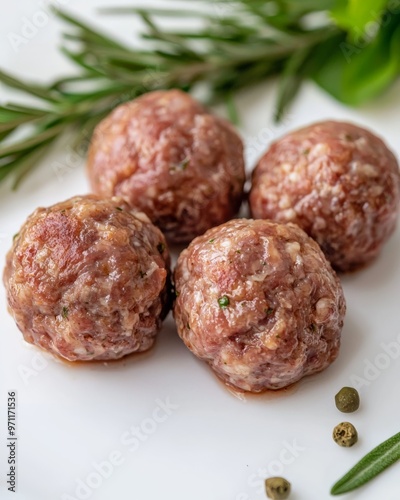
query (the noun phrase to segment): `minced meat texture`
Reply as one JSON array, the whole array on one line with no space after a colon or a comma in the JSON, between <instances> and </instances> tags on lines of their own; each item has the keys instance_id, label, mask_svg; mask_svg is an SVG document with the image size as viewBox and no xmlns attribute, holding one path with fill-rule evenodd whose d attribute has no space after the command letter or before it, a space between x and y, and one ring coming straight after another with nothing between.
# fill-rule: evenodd
<instances>
[{"instance_id":1,"label":"minced meat texture","mask_svg":"<svg viewBox=\"0 0 400 500\"><path fill-rule=\"evenodd\" d=\"M259 162L253 173L250 206L253 217L274 219L279 222L292 222L297 224L318 242L328 259L337 270L349 271L368 263L379 254L383 245L392 233L396 225L400 200L400 175L397 160L381 139L365 129L349 123L329 121L315 124L288 134L273 144Z\"/></svg>"},{"instance_id":2,"label":"minced meat texture","mask_svg":"<svg viewBox=\"0 0 400 500\"><path fill-rule=\"evenodd\" d=\"M122 199L101 200L93 196L73 198L48 208L39 208L27 219L7 256L4 279L10 311L27 341L70 361L81 360L106 360L119 358L130 353L145 351L152 346L168 308L169 256L164 236L149 220L145 214L139 212L133 213Z\"/></svg>"},{"instance_id":3,"label":"minced meat texture","mask_svg":"<svg viewBox=\"0 0 400 500\"><path fill-rule=\"evenodd\" d=\"M136 207L147 214L152 221L160 228L171 242L180 243L188 242L208 229L229 219L236 214L241 204L245 177L242 141L231 125L226 121L210 113L189 95L179 90L151 92L118 107L98 125L94 133L88 157L87 171L93 191L102 196L121 195L132 207Z\"/></svg>"},{"instance_id":4,"label":"minced meat texture","mask_svg":"<svg viewBox=\"0 0 400 500\"><path fill-rule=\"evenodd\" d=\"M317 244L294 224L279 224L265 220L237 219L224 224L195 239L179 257L174 275L176 294L174 313L179 335L194 354L207 362L219 377L227 383L245 391L258 392L286 387L305 376L321 371L330 365L338 355L345 308L345 302L340 282Z\"/></svg>"}]
</instances>

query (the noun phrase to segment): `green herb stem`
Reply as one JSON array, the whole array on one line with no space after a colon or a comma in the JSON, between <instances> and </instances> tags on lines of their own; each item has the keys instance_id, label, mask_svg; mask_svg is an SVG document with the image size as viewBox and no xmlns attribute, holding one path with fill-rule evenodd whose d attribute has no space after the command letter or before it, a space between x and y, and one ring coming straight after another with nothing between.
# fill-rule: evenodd
<instances>
[{"instance_id":1,"label":"green herb stem","mask_svg":"<svg viewBox=\"0 0 400 500\"><path fill-rule=\"evenodd\" d=\"M143 48L130 47L63 11L54 8L55 13L66 25L61 52L77 66L78 74L66 76L46 86L23 81L0 70L0 82L41 101L36 109L12 104L0 106L0 141L7 141L0 145L0 182L10 175L18 178L23 165L24 176L34 167L65 130L73 130L87 142L87 133L92 130L98 121L119 104L133 99L151 90L177 88L190 92L201 84L206 105L225 102L230 118L236 122L238 118L234 101L234 92L276 75L282 75L275 115L277 120L281 119L305 78L311 78L342 102L359 104L379 93L398 76L398 44L400 34L400 14L391 14L389 23L383 23L376 38L361 51L351 54L351 65L340 48L350 30L347 20L359 16L363 23L371 21L369 3L359 2L357 9L348 7L338 0L281 0L275 3L275 10L271 10L271 3L263 0L196 0L188 7L187 2L176 8L153 9L149 7L105 9L107 13L138 16L143 24ZM198 29L164 29L157 21L165 17L194 20ZM311 14L329 13L316 25L310 25L305 17ZM14 133L25 139L14 141Z\"/></svg>"}]
</instances>

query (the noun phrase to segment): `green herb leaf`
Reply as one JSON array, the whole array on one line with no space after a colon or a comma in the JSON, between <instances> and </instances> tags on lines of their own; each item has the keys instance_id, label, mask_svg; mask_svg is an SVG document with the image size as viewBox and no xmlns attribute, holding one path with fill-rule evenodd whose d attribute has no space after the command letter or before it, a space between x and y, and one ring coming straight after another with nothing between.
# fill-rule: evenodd
<instances>
[{"instance_id":1,"label":"green herb leaf","mask_svg":"<svg viewBox=\"0 0 400 500\"><path fill-rule=\"evenodd\" d=\"M143 49L125 45L85 22L57 9L56 14L67 26L61 51L77 65L78 73L58 80L46 86L24 81L0 70L0 82L41 100L43 110L16 105L0 106L0 141L7 139L7 145L0 146L0 182L11 175L17 183L39 162L42 155L47 152L59 134L67 130L87 136L99 120L120 104L133 99L151 90L177 88L190 92L202 87L205 104L226 103L230 117L234 122L238 118L233 99L237 90L276 75L282 75L276 110L277 119L281 117L297 93L303 80L311 77L322 87L342 102L357 105L379 94L399 76L399 15L391 12L390 22L382 23L377 36L360 51L348 34L353 32L352 25L362 30L369 21L379 19L379 11L386 6L385 0L280 0L272 3L259 0L197 0L195 8L186 6L160 9L144 8L110 8L109 12L126 15L130 12L142 20ZM159 17L186 18L197 26L197 30L164 28ZM316 28L305 16L330 12L332 18L322 15ZM353 43L350 65L344 48L341 43ZM69 43L72 39L75 45L72 51ZM183 171L187 166L185 162L180 167Z\"/></svg>"},{"instance_id":2,"label":"green herb leaf","mask_svg":"<svg viewBox=\"0 0 400 500\"><path fill-rule=\"evenodd\" d=\"M62 309L62 313L61 313L63 318L65 319L69 318L68 317L69 310L68 307L64 306Z\"/></svg>"},{"instance_id":3,"label":"green herb leaf","mask_svg":"<svg viewBox=\"0 0 400 500\"><path fill-rule=\"evenodd\" d=\"M221 309L226 308L230 303L229 297L225 295L218 299L218 303Z\"/></svg>"},{"instance_id":4,"label":"green herb leaf","mask_svg":"<svg viewBox=\"0 0 400 500\"><path fill-rule=\"evenodd\" d=\"M376 22L380 21L382 10L388 2L388 0L336 0L336 4L331 11L331 16L338 25L358 37L362 36L364 29L369 22Z\"/></svg>"},{"instance_id":5,"label":"green herb leaf","mask_svg":"<svg viewBox=\"0 0 400 500\"><path fill-rule=\"evenodd\" d=\"M351 491L363 485L375 477L391 465L400 459L400 433L398 433L375 448L363 458L346 474L338 481L334 485L331 490L331 495L340 495Z\"/></svg>"},{"instance_id":6,"label":"green herb leaf","mask_svg":"<svg viewBox=\"0 0 400 500\"><path fill-rule=\"evenodd\" d=\"M160 254L164 254L163 253L165 249L165 244L161 242L157 244L157 249Z\"/></svg>"},{"instance_id":7,"label":"green herb leaf","mask_svg":"<svg viewBox=\"0 0 400 500\"><path fill-rule=\"evenodd\" d=\"M359 105L369 100L378 95L389 85L393 82L400 72L400 60L399 56L400 36L400 16L396 16L396 21L393 19L390 27L386 30L382 31L376 39L367 47L351 60L345 69L343 76L343 92L344 102L348 102L353 105Z\"/></svg>"},{"instance_id":8,"label":"green herb leaf","mask_svg":"<svg viewBox=\"0 0 400 500\"><path fill-rule=\"evenodd\" d=\"M318 84L337 99L347 104L357 106L377 96L400 75L400 61L398 49L400 42L400 14L392 15L387 27L381 30L374 40L366 46L360 47L342 38L333 48L329 55L314 72L313 77Z\"/></svg>"},{"instance_id":9,"label":"green herb leaf","mask_svg":"<svg viewBox=\"0 0 400 500\"><path fill-rule=\"evenodd\" d=\"M173 171L185 171L190 163L190 159L191 158L187 157L178 164L171 167L169 168Z\"/></svg>"},{"instance_id":10,"label":"green herb leaf","mask_svg":"<svg viewBox=\"0 0 400 500\"><path fill-rule=\"evenodd\" d=\"M228 116L230 120L234 125L238 125L239 124L239 120L238 113L235 101L233 96L231 92L227 92L225 99Z\"/></svg>"},{"instance_id":11,"label":"green herb leaf","mask_svg":"<svg viewBox=\"0 0 400 500\"><path fill-rule=\"evenodd\" d=\"M56 15L61 19L81 30L85 34L98 43L100 43L105 46L120 48L126 51L126 47L96 29L93 28L84 22L80 20L75 17L68 14L64 11L53 7L53 9Z\"/></svg>"},{"instance_id":12,"label":"green herb leaf","mask_svg":"<svg viewBox=\"0 0 400 500\"><path fill-rule=\"evenodd\" d=\"M305 49L301 49L290 57L287 62L282 76L278 93L275 115L275 121L279 122L283 116L286 109L290 103L291 103L298 91L304 76L300 68L305 68L305 63L310 54L310 48Z\"/></svg>"},{"instance_id":13,"label":"green herb leaf","mask_svg":"<svg viewBox=\"0 0 400 500\"><path fill-rule=\"evenodd\" d=\"M22 81L14 77L3 71L0 71L0 81L6 85L15 89L22 91L27 94L35 96L47 101L54 102L59 102L59 96L57 96L57 93L53 92L47 88L36 84L22 82Z\"/></svg>"}]
</instances>

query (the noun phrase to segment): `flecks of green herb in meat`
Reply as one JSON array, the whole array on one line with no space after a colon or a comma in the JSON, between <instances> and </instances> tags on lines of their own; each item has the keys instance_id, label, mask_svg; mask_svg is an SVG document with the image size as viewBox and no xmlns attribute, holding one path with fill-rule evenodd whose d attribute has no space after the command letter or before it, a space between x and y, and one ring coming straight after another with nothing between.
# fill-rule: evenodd
<instances>
[{"instance_id":1,"label":"flecks of green herb in meat","mask_svg":"<svg viewBox=\"0 0 400 500\"><path fill-rule=\"evenodd\" d=\"M225 295L218 299L218 303L221 309L226 308L230 303L229 297L228 297Z\"/></svg>"}]
</instances>

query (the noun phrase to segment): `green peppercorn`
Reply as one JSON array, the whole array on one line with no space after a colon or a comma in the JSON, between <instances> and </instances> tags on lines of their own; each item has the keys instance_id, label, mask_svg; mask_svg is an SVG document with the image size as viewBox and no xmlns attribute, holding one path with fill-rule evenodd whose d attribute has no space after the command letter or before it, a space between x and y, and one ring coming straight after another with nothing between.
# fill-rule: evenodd
<instances>
[{"instance_id":1,"label":"green peppercorn","mask_svg":"<svg viewBox=\"0 0 400 500\"><path fill-rule=\"evenodd\" d=\"M285 479L281 477L272 477L265 480L265 485L266 493L267 497L273 500L285 500L289 497L291 489L291 484Z\"/></svg>"},{"instance_id":2,"label":"green peppercorn","mask_svg":"<svg viewBox=\"0 0 400 500\"><path fill-rule=\"evenodd\" d=\"M354 445L358 440L358 434L356 429L351 423L347 422L342 422L335 427L333 431L333 438L336 443L340 446L345 447L350 447Z\"/></svg>"},{"instance_id":3,"label":"green peppercorn","mask_svg":"<svg viewBox=\"0 0 400 500\"><path fill-rule=\"evenodd\" d=\"M335 403L337 408L342 412L347 413L351 413L355 411L359 408L360 402L360 398L358 393L356 389L349 387L344 387L335 395Z\"/></svg>"}]
</instances>

